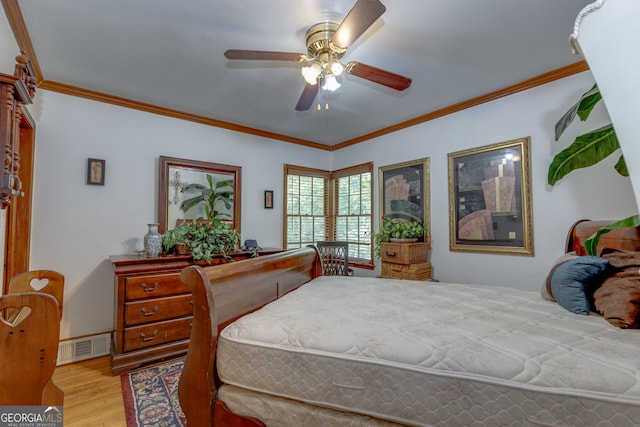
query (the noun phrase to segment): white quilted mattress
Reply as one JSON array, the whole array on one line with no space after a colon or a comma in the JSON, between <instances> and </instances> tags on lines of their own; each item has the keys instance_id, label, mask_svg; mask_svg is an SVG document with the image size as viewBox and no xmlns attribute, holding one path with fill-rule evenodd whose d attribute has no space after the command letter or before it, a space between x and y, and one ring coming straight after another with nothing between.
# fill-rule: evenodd
<instances>
[{"instance_id":1,"label":"white quilted mattress","mask_svg":"<svg viewBox=\"0 0 640 427\"><path fill-rule=\"evenodd\" d=\"M574 315L554 303L542 300L537 292L494 287L353 277L320 277L279 300L233 323L222 332L218 344L218 369L222 381L236 386L329 408L359 413L403 424L421 426L522 425L597 426L631 426L640 424L640 331L617 329L600 317Z\"/></svg>"}]
</instances>

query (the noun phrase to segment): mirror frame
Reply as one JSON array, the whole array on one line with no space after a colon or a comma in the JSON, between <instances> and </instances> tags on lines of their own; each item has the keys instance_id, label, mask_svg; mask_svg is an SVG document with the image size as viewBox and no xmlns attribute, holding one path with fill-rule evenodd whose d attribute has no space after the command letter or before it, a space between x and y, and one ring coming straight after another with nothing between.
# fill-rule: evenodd
<instances>
[{"instance_id":1,"label":"mirror frame","mask_svg":"<svg viewBox=\"0 0 640 427\"><path fill-rule=\"evenodd\" d=\"M234 180L233 191L233 219L230 221L233 228L240 232L241 204L241 167L195 160L191 160L164 156L160 156L159 161L159 183L158 214L159 232L162 233L167 230L169 198L170 196L170 169L183 169L202 173L203 175L208 173L223 174L228 175Z\"/></svg>"}]
</instances>

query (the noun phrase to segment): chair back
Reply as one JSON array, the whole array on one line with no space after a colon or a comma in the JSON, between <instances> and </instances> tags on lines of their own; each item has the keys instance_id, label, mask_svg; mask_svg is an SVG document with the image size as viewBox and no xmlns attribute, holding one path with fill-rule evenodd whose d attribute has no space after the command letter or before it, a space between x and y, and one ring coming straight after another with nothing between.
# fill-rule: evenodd
<instances>
[{"instance_id":1,"label":"chair back","mask_svg":"<svg viewBox=\"0 0 640 427\"><path fill-rule=\"evenodd\" d=\"M340 275L347 276L349 271L348 264L348 242L340 241L317 241L316 245L318 249L319 255L322 262L323 275Z\"/></svg>"},{"instance_id":2,"label":"chair back","mask_svg":"<svg viewBox=\"0 0 640 427\"><path fill-rule=\"evenodd\" d=\"M48 294L54 297L57 301L60 313L60 318L62 317L64 290L64 276L56 271L50 270L35 270L17 274L10 279L8 290L9 294L29 292L39 292Z\"/></svg>"},{"instance_id":3,"label":"chair back","mask_svg":"<svg viewBox=\"0 0 640 427\"><path fill-rule=\"evenodd\" d=\"M62 274L52 270L34 270L17 274L10 279L8 290L9 294L24 293L32 292L46 294L53 296L57 301L59 312L58 322L60 322L63 314L64 284L64 277ZM42 398L44 405L57 406L62 406L64 401L64 391L51 379L45 387ZM6 311L10 314L10 309Z\"/></svg>"},{"instance_id":4,"label":"chair back","mask_svg":"<svg viewBox=\"0 0 640 427\"><path fill-rule=\"evenodd\" d=\"M47 294L31 292L5 295L0 296L0 358L2 365L0 372L0 405L31 406L43 405L43 391L50 381L56 367L60 326L58 305L55 298Z\"/></svg>"}]
</instances>

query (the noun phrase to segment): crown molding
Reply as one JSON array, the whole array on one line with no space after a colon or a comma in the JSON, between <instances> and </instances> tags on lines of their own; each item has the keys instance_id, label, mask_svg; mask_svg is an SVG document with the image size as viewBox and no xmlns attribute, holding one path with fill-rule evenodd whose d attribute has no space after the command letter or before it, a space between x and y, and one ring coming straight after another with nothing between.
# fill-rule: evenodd
<instances>
[{"instance_id":1,"label":"crown molding","mask_svg":"<svg viewBox=\"0 0 640 427\"><path fill-rule=\"evenodd\" d=\"M40 67L29 35L17 0L1 0L5 13L19 48L21 51L26 53L35 71L37 81L38 85L44 78Z\"/></svg>"},{"instance_id":2,"label":"crown molding","mask_svg":"<svg viewBox=\"0 0 640 427\"><path fill-rule=\"evenodd\" d=\"M248 134L262 137L324 150L331 150L328 146L311 141L249 127L194 114L128 99L82 88L57 82L44 80L38 87L42 89L110 104L174 118Z\"/></svg>"},{"instance_id":3,"label":"crown molding","mask_svg":"<svg viewBox=\"0 0 640 427\"><path fill-rule=\"evenodd\" d=\"M577 62L537 76L506 88L458 103L414 118L383 129L360 136L333 146L332 151L347 147L362 142L407 128L429 121L457 112L485 103L561 79L590 69L585 61L579 61Z\"/></svg>"}]
</instances>

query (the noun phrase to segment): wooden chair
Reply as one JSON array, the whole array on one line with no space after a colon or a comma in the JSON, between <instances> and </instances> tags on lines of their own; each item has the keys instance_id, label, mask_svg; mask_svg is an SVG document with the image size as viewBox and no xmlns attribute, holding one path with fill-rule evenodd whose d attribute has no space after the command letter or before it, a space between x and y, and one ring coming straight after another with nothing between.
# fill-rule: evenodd
<instances>
[{"instance_id":1,"label":"wooden chair","mask_svg":"<svg viewBox=\"0 0 640 427\"><path fill-rule=\"evenodd\" d=\"M56 271L50 270L34 270L17 274L11 278L8 288L9 294L32 292L44 293L53 296L57 302L59 311L58 326L62 316L64 293L64 276ZM63 406L64 392L52 379L45 388L43 395L43 401L46 405L55 406ZM55 336L59 338L59 333Z\"/></svg>"},{"instance_id":2,"label":"wooden chair","mask_svg":"<svg viewBox=\"0 0 640 427\"><path fill-rule=\"evenodd\" d=\"M8 290L9 294L28 292L40 292L48 294L55 298L59 306L60 318L62 317L64 290L64 276L56 271L50 270L34 270L17 274L10 279Z\"/></svg>"},{"instance_id":3,"label":"wooden chair","mask_svg":"<svg viewBox=\"0 0 640 427\"><path fill-rule=\"evenodd\" d=\"M31 292L0 296L0 358L2 365L0 372L0 405L5 406L9 405L30 406L50 405L45 399L45 390L56 368L60 326L58 305L54 297L47 294ZM8 312L12 312L11 317L7 317Z\"/></svg>"},{"instance_id":4,"label":"wooden chair","mask_svg":"<svg viewBox=\"0 0 640 427\"><path fill-rule=\"evenodd\" d=\"M349 271L348 262L348 242L338 241L318 241L316 243L322 264L323 275L340 275L347 276Z\"/></svg>"}]
</instances>

